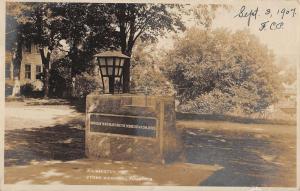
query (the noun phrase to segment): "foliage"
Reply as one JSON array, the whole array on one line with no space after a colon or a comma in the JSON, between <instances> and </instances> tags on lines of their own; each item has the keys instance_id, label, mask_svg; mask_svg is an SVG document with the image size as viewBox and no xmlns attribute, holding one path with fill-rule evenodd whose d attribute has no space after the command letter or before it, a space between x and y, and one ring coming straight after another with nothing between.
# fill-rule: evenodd
<instances>
[{"instance_id":1,"label":"foliage","mask_svg":"<svg viewBox=\"0 0 300 191\"><path fill-rule=\"evenodd\" d=\"M112 14L114 14L116 19L116 26L120 27L119 35L118 35L121 47L124 52L130 55L134 44L139 37L144 41L150 40L153 41L157 40L157 37L164 34L166 32L181 30L186 29L180 16L176 11L170 11L174 9L179 10L183 7L181 5L153 4L114 4L110 8Z\"/></svg>"},{"instance_id":2,"label":"foliage","mask_svg":"<svg viewBox=\"0 0 300 191\"><path fill-rule=\"evenodd\" d=\"M201 95L194 100L189 101L185 104L180 106L179 109L180 110L184 112L202 113L217 114L224 113L228 112L231 108L232 107L230 95L222 92L219 90L212 90L212 91Z\"/></svg>"},{"instance_id":3,"label":"foliage","mask_svg":"<svg viewBox=\"0 0 300 191\"><path fill-rule=\"evenodd\" d=\"M110 42L103 40L104 36L109 39L108 31L105 27L109 25L102 21L103 16L105 13L101 10L97 12L93 11L94 7L100 7L98 6L91 6L91 4L56 3L12 3L8 3L8 11L7 15L15 14L19 21L16 27L17 32L21 38L17 37L16 41L20 42L18 48L19 55L17 60L20 65L22 59L21 50L22 44L27 43L34 43L38 45L44 70L44 87L45 97L48 96L50 73L49 75L51 55L53 57L53 51L58 48L64 51L68 52L68 57L72 60L71 71L72 76L86 70L92 54L89 50L93 50L96 41L98 47L104 47L102 42ZM70 47L69 51L63 50L63 45L60 44L63 39L66 39ZM81 49L77 47L85 47L88 51ZM89 45L85 45L83 41L88 41ZM94 29L98 31L92 31L91 29ZM88 24L92 25L94 26L88 26Z\"/></svg>"},{"instance_id":4,"label":"foliage","mask_svg":"<svg viewBox=\"0 0 300 191\"><path fill-rule=\"evenodd\" d=\"M90 93L96 90L99 90L100 92L100 84L101 82L99 76L94 76L85 72L79 75L76 75L75 80L75 88L74 97L80 98L84 98L85 97Z\"/></svg>"},{"instance_id":5,"label":"foliage","mask_svg":"<svg viewBox=\"0 0 300 191\"><path fill-rule=\"evenodd\" d=\"M167 31L171 31L184 30L185 28L179 14L171 11L175 8L180 8L180 5L154 4L148 4L142 3L132 4L117 3L119 4L111 4L108 8L109 14L113 16L113 27L114 25L117 32L115 37L117 40L122 52L128 56L131 56L133 48L136 42L139 38L145 41L153 41L157 40L157 37L163 35ZM130 60L127 60L124 65L123 74L123 89L124 93L129 92L130 74Z\"/></svg>"},{"instance_id":6,"label":"foliage","mask_svg":"<svg viewBox=\"0 0 300 191\"><path fill-rule=\"evenodd\" d=\"M216 11L221 8L226 10L230 10L232 8L230 5L220 4L200 4L192 8L194 14L193 15L194 18L196 18L196 22L206 28L210 28L214 19L216 15Z\"/></svg>"},{"instance_id":7,"label":"foliage","mask_svg":"<svg viewBox=\"0 0 300 191\"><path fill-rule=\"evenodd\" d=\"M261 44L257 38L246 31L238 31L233 33L223 29L213 30L202 30L194 28L187 32L183 38L179 38L175 44L174 49L170 51L164 62L166 66L165 70L169 78L175 84L177 92L181 105L186 105L185 109L190 108L191 110L206 111L224 113L236 108L242 108L245 113L259 112L266 108L277 100L280 86L280 82L278 76L278 70L273 63L274 59L272 54L267 48ZM221 103L217 104L218 101L223 102L227 101L225 105ZM205 105L206 100L211 106ZM211 109L206 109L202 107L208 107Z\"/></svg>"},{"instance_id":8,"label":"foliage","mask_svg":"<svg viewBox=\"0 0 300 191\"><path fill-rule=\"evenodd\" d=\"M23 22L19 22L19 26L27 30L18 30L17 34L18 34L23 38L17 40L22 42L21 46L18 48L20 52L21 51L23 44L30 44L35 43L38 47L42 62L43 66L44 78L44 96L47 97L49 88L49 75L50 59L52 51L59 42L60 40L59 35L60 18L52 16L51 8L56 4L46 3L22 3L24 4L16 3L9 3L9 7L20 7L24 6L29 8L23 10L19 15L19 19Z\"/></svg>"},{"instance_id":9,"label":"foliage","mask_svg":"<svg viewBox=\"0 0 300 191\"><path fill-rule=\"evenodd\" d=\"M133 69L132 76L132 87L138 91L143 91L141 92L146 93L149 95L174 95L175 92L173 86L163 74L153 66L142 66L138 65Z\"/></svg>"},{"instance_id":10,"label":"foliage","mask_svg":"<svg viewBox=\"0 0 300 191\"><path fill-rule=\"evenodd\" d=\"M7 51L11 51L12 55L13 71L13 77L16 78L16 77L20 79L20 69L22 58L22 46L24 45L24 41L28 38L28 34L30 34L30 31L28 31L28 26L26 17L23 14L24 11L26 11L30 10L30 7L25 4L17 2L13 2L15 3L6 3L6 19L5 26L6 24L5 31L6 29L5 38L6 38L5 43L6 49Z\"/></svg>"},{"instance_id":11,"label":"foliage","mask_svg":"<svg viewBox=\"0 0 300 191\"><path fill-rule=\"evenodd\" d=\"M70 60L66 57L64 58L58 59L58 60L53 63L52 62L52 67L50 71L50 78L49 83L50 93L52 96L65 97L66 97L71 86L71 77L70 70L71 64Z\"/></svg>"},{"instance_id":12,"label":"foliage","mask_svg":"<svg viewBox=\"0 0 300 191\"><path fill-rule=\"evenodd\" d=\"M179 4L145 4L141 3L133 4L118 4L113 4L108 7L110 14L114 16L113 23L117 30L117 39L123 53L129 56L131 56L133 48L137 40L140 39L144 42L147 41L156 42L159 36L163 36L172 32L184 31L186 28L183 20L183 16L193 12L196 17L200 22L198 23L205 22L206 25L208 20L212 20L215 12L220 6L208 5L205 7L198 7L194 8L187 5ZM127 61L124 66L124 72L123 79L125 92L129 92L130 70L130 61ZM203 10L207 10L210 9L210 12ZM202 10L201 12L196 10Z\"/></svg>"},{"instance_id":13,"label":"foliage","mask_svg":"<svg viewBox=\"0 0 300 191\"><path fill-rule=\"evenodd\" d=\"M175 93L174 89L172 85L160 70L160 65L159 63L161 55L157 53L160 53L156 48L155 44L143 42L140 39L134 49L134 52L131 59L132 73L132 88L138 91L146 92L151 95L174 95Z\"/></svg>"},{"instance_id":14,"label":"foliage","mask_svg":"<svg viewBox=\"0 0 300 191\"><path fill-rule=\"evenodd\" d=\"M133 48L137 40L148 41L156 41L158 37L172 32L185 31L185 24L182 19L184 14L189 14L189 9L187 5L171 4L160 4L130 3L126 4L122 3L112 4L70 3L18 3L12 2L8 4L9 9L8 14L18 14L19 26L23 25L27 32L21 32L20 36L28 36L24 40L38 44L40 53L44 68L44 80L45 96L47 96L50 76L49 71L49 63L55 49L67 52L67 56L71 61L71 77L91 69L93 65L91 61L93 54L97 51L105 49L113 45L116 48L120 48L123 53L131 56ZM215 12L219 6L209 5L199 9L203 10L198 13L199 7L193 10L199 21L206 20L212 21ZM123 71L124 92L129 91L130 71L130 61L127 60ZM66 40L67 49L61 43L63 39ZM20 55L19 60L23 59ZM210 11L202 11L210 9Z\"/></svg>"},{"instance_id":15,"label":"foliage","mask_svg":"<svg viewBox=\"0 0 300 191\"><path fill-rule=\"evenodd\" d=\"M50 83L50 91L52 95L52 96L65 97L69 97L71 96L77 98L83 98L88 94L97 89L99 90L101 82L99 76L85 72L78 74L73 77L72 78L71 71L71 61L68 57L64 57L64 58L58 60L54 63L53 64L50 74L51 74Z\"/></svg>"},{"instance_id":16,"label":"foliage","mask_svg":"<svg viewBox=\"0 0 300 191\"><path fill-rule=\"evenodd\" d=\"M25 97L31 96L33 95L34 87L32 84L28 83L27 83L23 85L21 85L20 89L20 93L25 96L27 96Z\"/></svg>"},{"instance_id":17,"label":"foliage","mask_svg":"<svg viewBox=\"0 0 300 191\"><path fill-rule=\"evenodd\" d=\"M91 61L93 55L100 50L106 49L111 46L114 42L113 36L114 32L111 26L111 16L107 14L107 4L73 3L61 3L54 8L53 14L61 18L62 24L60 31L60 35L62 39L65 39L68 46L68 50L64 50L71 61L71 75L74 76L90 69L94 66Z\"/></svg>"}]
</instances>

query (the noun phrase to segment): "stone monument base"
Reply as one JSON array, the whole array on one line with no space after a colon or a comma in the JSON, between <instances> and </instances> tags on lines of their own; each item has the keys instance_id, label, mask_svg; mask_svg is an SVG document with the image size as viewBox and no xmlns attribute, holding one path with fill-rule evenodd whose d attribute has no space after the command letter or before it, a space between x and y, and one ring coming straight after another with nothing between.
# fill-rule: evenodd
<instances>
[{"instance_id":1,"label":"stone monument base","mask_svg":"<svg viewBox=\"0 0 300 191\"><path fill-rule=\"evenodd\" d=\"M158 163L172 162L178 158L182 150L181 138L176 130L175 102L174 97L150 96L146 96L126 94L109 95L105 94L93 93L87 96L86 103L86 156L93 159L102 158L117 160L128 160Z\"/></svg>"}]
</instances>

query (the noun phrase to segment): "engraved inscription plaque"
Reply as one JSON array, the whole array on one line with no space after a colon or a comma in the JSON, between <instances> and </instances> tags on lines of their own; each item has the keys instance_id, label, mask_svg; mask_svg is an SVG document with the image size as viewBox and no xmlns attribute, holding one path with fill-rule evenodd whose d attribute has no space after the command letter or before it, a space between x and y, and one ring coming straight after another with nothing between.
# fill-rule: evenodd
<instances>
[{"instance_id":1,"label":"engraved inscription plaque","mask_svg":"<svg viewBox=\"0 0 300 191\"><path fill-rule=\"evenodd\" d=\"M154 118L135 116L110 115L108 114L97 114L91 113L90 116L90 131L93 132L109 133L113 134L117 134L134 136L151 137L155 138L156 136L156 119Z\"/></svg>"}]
</instances>

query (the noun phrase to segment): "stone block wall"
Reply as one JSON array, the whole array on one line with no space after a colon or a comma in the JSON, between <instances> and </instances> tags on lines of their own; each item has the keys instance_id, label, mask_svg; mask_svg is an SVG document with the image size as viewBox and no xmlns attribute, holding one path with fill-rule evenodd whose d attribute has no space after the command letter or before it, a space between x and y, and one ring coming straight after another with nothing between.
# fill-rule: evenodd
<instances>
[{"instance_id":1,"label":"stone block wall","mask_svg":"<svg viewBox=\"0 0 300 191\"><path fill-rule=\"evenodd\" d=\"M174 97L150 96L123 94L111 95L93 93L87 96L86 105L86 155L90 158L106 158L114 160L130 160L147 162L160 163L171 162L177 159L178 155L180 155L182 148L180 137L176 129L176 125L175 104ZM136 117L156 119L156 137L151 137L137 136L122 134L92 132L90 126L90 114L110 115L117 116L127 116Z\"/></svg>"}]
</instances>

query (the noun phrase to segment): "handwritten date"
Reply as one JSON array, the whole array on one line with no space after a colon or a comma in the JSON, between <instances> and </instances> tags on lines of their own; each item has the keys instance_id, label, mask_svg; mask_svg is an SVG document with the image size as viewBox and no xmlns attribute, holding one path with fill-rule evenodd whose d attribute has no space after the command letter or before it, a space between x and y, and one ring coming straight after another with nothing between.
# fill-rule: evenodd
<instances>
[{"instance_id":1,"label":"handwritten date","mask_svg":"<svg viewBox=\"0 0 300 191\"><path fill-rule=\"evenodd\" d=\"M248 20L247 25L250 26L251 22L251 20L254 16L255 21L257 19L258 9L258 7L255 9L246 10L246 6L242 6L241 9L240 9L238 14L233 17L236 18L236 17L243 18L247 18Z\"/></svg>"},{"instance_id":2,"label":"handwritten date","mask_svg":"<svg viewBox=\"0 0 300 191\"><path fill-rule=\"evenodd\" d=\"M284 29L285 22L289 19L293 18L297 14L296 9L297 8L285 8L277 9L273 10L269 8L265 9L260 9L259 7L251 8L247 8L244 4L238 11L234 18L247 19L247 24L248 28L252 23L254 21L258 20L259 18L263 19L263 21L259 21L260 23L258 30L260 31L271 30L271 31L276 30L280 30Z\"/></svg>"}]
</instances>

